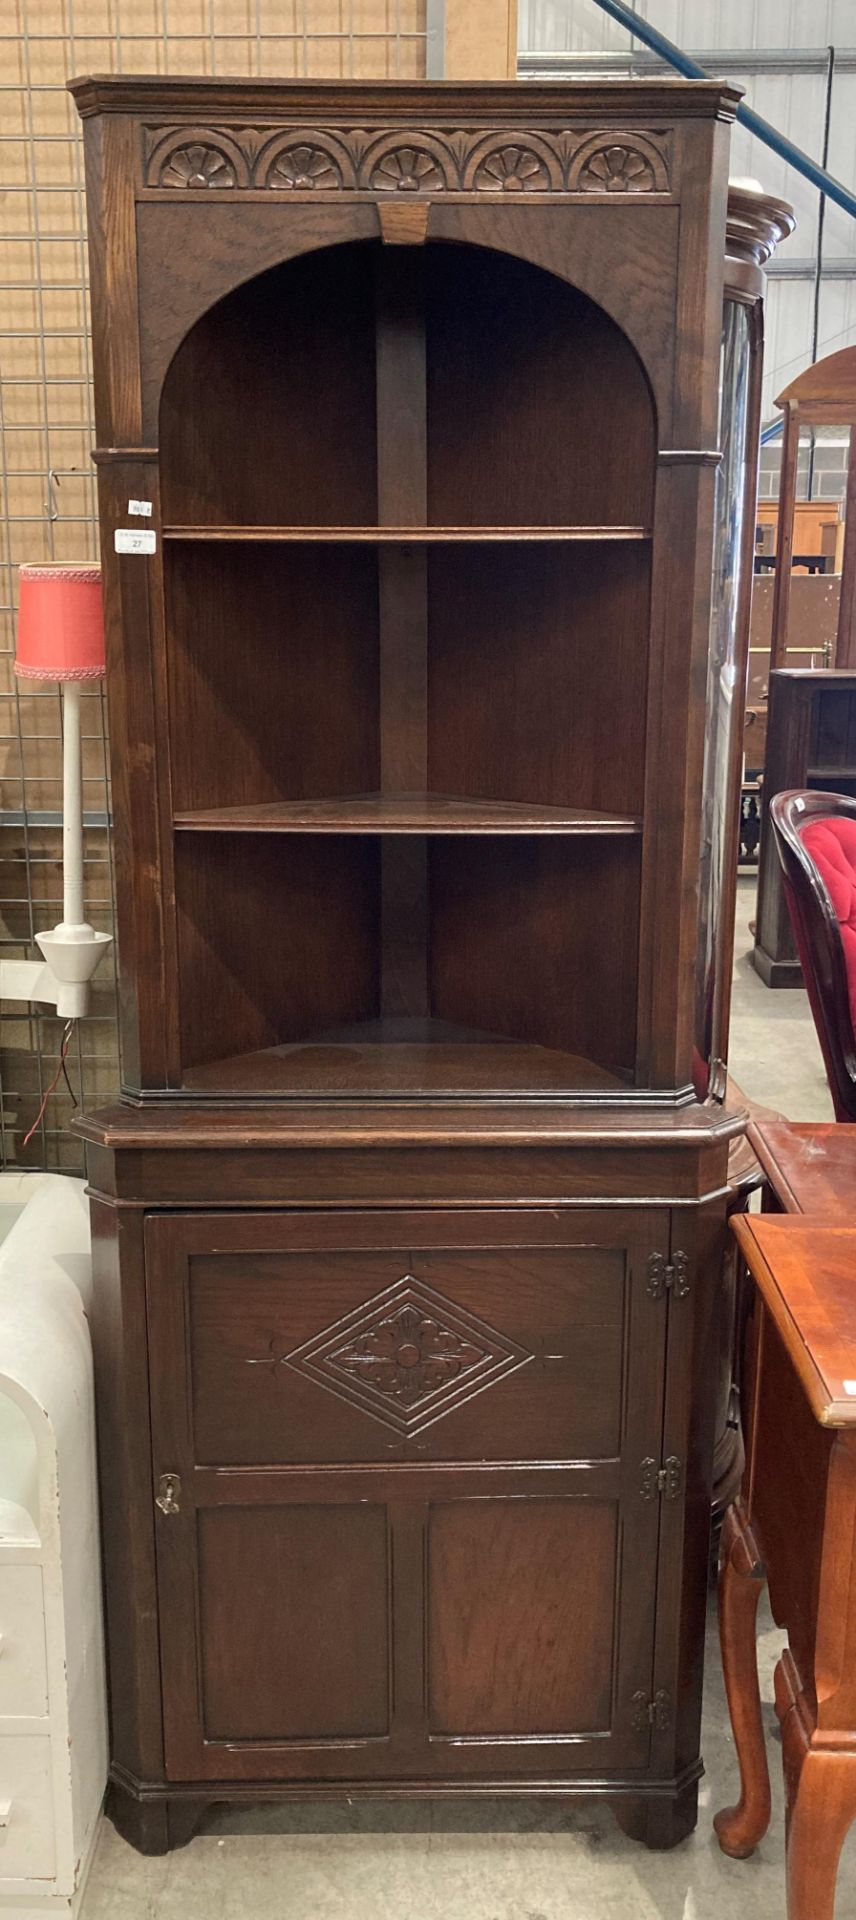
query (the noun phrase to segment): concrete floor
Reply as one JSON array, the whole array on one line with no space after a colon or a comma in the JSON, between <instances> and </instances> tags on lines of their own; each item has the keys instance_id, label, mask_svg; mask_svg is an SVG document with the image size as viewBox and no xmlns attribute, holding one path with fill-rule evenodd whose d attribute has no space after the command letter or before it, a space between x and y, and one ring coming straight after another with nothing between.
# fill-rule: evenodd
<instances>
[{"instance_id":1,"label":"concrete floor","mask_svg":"<svg viewBox=\"0 0 856 1920\"><path fill-rule=\"evenodd\" d=\"M652 1855L623 1836L607 1810L565 1811L547 1802L354 1806L326 1804L213 1812L191 1845L163 1859L143 1860L104 1823L81 1913L83 1920L305 1920L531 1920L740 1920L784 1920L783 1827L779 1751L772 1708L772 1672L782 1639L767 1616L762 1620L759 1650L774 1798L772 1830L754 1859L740 1864L724 1859L711 1832L712 1813L735 1797L738 1782L719 1666L714 1610L711 1604L703 1740L705 1767L698 1828L690 1840L668 1855ZM748 919L754 911L754 884L740 882L731 1053L732 1072L746 1094L794 1118L832 1118L820 1055L803 992L766 990L748 963ZM856 1910L856 1829L843 1856L837 1908L839 1919Z\"/></svg>"},{"instance_id":2,"label":"concrete floor","mask_svg":"<svg viewBox=\"0 0 856 1920\"><path fill-rule=\"evenodd\" d=\"M751 960L752 940L748 924L755 914L755 878L741 878L738 883L737 923L729 1059L730 1071L747 1096L795 1120L832 1120L834 1116L821 1055L805 993L802 989L768 989L755 971Z\"/></svg>"}]
</instances>

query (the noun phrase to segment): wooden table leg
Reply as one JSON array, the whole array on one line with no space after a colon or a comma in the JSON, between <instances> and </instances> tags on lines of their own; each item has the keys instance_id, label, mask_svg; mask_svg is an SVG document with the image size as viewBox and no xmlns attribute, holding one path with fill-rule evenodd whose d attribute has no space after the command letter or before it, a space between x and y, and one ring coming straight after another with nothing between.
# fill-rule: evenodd
<instances>
[{"instance_id":1,"label":"wooden table leg","mask_svg":"<svg viewBox=\"0 0 856 1920\"><path fill-rule=\"evenodd\" d=\"M787 1920L833 1920L839 1859L843 1842L856 1814L856 1754L809 1752L804 1759L790 1816L787 1850Z\"/></svg>"},{"instance_id":2,"label":"wooden table leg","mask_svg":"<svg viewBox=\"0 0 856 1920\"><path fill-rule=\"evenodd\" d=\"M720 1554L719 1597L719 1628L727 1698L740 1771L741 1793L738 1805L718 1812L714 1824L722 1851L735 1858L749 1856L767 1831L771 1810L770 1785L761 1711L756 1644L756 1614L765 1579L762 1559L741 1500L730 1505L724 1518Z\"/></svg>"},{"instance_id":3,"label":"wooden table leg","mask_svg":"<svg viewBox=\"0 0 856 1920\"><path fill-rule=\"evenodd\" d=\"M776 1669L776 1707L781 1727L787 1827L787 1920L833 1920L837 1877L842 1844L856 1815L856 1746L844 1751L812 1749L813 1713L805 1700L791 1655L787 1650Z\"/></svg>"}]
</instances>

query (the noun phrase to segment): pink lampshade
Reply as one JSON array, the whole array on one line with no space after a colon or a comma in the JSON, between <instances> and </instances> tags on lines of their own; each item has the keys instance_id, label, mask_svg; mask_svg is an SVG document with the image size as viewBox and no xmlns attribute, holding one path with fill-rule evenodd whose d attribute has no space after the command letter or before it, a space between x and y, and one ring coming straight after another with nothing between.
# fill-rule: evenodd
<instances>
[{"instance_id":1,"label":"pink lampshade","mask_svg":"<svg viewBox=\"0 0 856 1920\"><path fill-rule=\"evenodd\" d=\"M20 595L15 670L18 675L39 680L78 681L101 678L105 669L101 568L91 564L22 564L20 568Z\"/></svg>"}]
</instances>

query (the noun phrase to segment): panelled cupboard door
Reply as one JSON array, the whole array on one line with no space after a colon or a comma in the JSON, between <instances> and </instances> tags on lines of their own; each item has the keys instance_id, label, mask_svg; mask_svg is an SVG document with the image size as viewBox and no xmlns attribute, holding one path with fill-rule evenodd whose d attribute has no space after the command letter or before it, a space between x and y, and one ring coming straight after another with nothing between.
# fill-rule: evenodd
<instances>
[{"instance_id":1,"label":"panelled cupboard door","mask_svg":"<svg viewBox=\"0 0 856 1920\"><path fill-rule=\"evenodd\" d=\"M171 1780L499 1778L508 1773L597 1775L647 1764L660 1509L655 1486L661 1446L667 1306L647 1288L649 1255L668 1252L669 1214L660 1210L531 1211L520 1212L156 1215L146 1221L153 1440L167 1768Z\"/></svg>"}]
</instances>

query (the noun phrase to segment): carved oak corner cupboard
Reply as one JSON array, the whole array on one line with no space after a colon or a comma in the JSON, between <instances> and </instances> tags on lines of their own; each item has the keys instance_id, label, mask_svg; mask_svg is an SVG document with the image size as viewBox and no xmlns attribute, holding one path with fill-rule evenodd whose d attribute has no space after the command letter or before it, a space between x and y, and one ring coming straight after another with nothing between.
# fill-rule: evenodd
<instances>
[{"instance_id":1,"label":"carved oak corner cupboard","mask_svg":"<svg viewBox=\"0 0 856 1920\"><path fill-rule=\"evenodd\" d=\"M699 905L728 135L737 96L719 83L390 86L118 78L72 83L85 122L122 990L124 1102L85 1121L97 1259L96 1340L111 1676L113 1815L138 1846L165 1848L214 1800L338 1793L606 1793L632 1833L669 1846L695 1823L725 1167L734 1126L709 1084L711 939Z\"/></svg>"}]
</instances>

